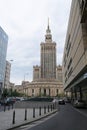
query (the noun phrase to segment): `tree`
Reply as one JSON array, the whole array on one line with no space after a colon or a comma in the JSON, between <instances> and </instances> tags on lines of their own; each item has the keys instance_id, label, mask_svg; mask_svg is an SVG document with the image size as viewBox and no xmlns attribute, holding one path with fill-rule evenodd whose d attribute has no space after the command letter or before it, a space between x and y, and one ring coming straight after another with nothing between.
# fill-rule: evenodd
<instances>
[{"instance_id":1,"label":"tree","mask_svg":"<svg viewBox=\"0 0 87 130\"><path fill-rule=\"evenodd\" d=\"M3 89L2 97L7 97L9 94L8 89L6 88Z\"/></svg>"}]
</instances>

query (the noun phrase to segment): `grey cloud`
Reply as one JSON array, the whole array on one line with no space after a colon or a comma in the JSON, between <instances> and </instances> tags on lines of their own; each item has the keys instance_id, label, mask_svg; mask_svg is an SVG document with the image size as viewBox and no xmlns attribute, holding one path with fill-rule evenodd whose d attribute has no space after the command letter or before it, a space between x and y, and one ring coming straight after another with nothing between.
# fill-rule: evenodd
<instances>
[{"instance_id":1,"label":"grey cloud","mask_svg":"<svg viewBox=\"0 0 87 130\"><path fill-rule=\"evenodd\" d=\"M67 28L71 0L25 0L11 0L5 1L7 0L1 0L0 9L0 20L1 18L0 24L7 33L9 35L9 39L7 55L7 59L14 59L14 62L12 63L11 80L12 81L16 83L20 83L23 78L25 72L29 72L29 76L28 79L30 80L33 78L32 73L33 73L32 68L33 70L33 65L39 65L40 63L40 43L45 40L45 37L44 36L46 32L47 24L47 19L49 16L50 20L50 27L52 31L53 41L57 42L57 63L60 64L62 63L62 58L64 45Z\"/></svg>"}]
</instances>

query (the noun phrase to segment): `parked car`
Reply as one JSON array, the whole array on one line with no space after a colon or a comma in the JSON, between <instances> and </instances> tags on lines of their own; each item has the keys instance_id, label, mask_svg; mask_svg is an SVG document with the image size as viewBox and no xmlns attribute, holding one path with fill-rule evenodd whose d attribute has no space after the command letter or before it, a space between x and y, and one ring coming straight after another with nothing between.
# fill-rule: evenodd
<instances>
[{"instance_id":1,"label":"parked car","mask_svg":"<svg viewBox=\"0 0 87 130\"><path fill-rule=\"evenodd\" d=\"M86 106L86 105L85 101L81 100L74 100L73 105L74 107L79 108L85 108Z\"/></svg>"},{"instance_id":2,"label":"parked car","mask_svg":"<svg viewBox=\"0 0 87 130\"><path fill-rule=\"evenodd\" d=\"M11 97L7 98L7 104L14 104L16 101L15 97Z\"/></svg>"},{"instance_id":3,"label":"parked car","mask_svg":"<svg viewBox=\"0 0 87 130\"><path fill-rule=\"evenodd\" d=\"M13 105L15 102L16 101L14 97L7 97L9 98L5 98L1 100L1 105Z\"/></svg>"},{"instance_id":4,"label":"parked car","mask_svg":"<svg viewBox=\"0 0 87 130\"><path fill-rule=\"evenodd\" d=\"M61 99L57 102L61 105L65 105L65 103L64 99Z\"/></svg>"}]
</instances>

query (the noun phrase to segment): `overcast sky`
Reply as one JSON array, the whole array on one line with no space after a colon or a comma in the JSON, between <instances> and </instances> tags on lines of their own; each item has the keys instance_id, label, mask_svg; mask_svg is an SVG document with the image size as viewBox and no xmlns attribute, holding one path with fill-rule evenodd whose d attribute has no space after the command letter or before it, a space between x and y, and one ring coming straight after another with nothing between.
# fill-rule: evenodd
<instances>
[{"instance_id":1,"label":"overcast sky","mask_svg":"<svg viewBox=\"0 0 87 130\"><path fill-rule=\"evenodd\" d=\"M13 60L13 62L11 62L12 66L11 71L11 82L15 83L16 84L21 84L21 81L24 80L24 75L26 80L32 81L33 77L33 65L40 65L40 43L45 40L45 37L47 25L48 16L49 18L50 27L51 31L53 40L54 41L57 43L57 65L62 64L63 51L64 47L66 34L70 10L71 0L0 0L0 25L4 30L7 34L9 38L8 42L7 55L7 60Z\"/></svg>"}]
</instances>

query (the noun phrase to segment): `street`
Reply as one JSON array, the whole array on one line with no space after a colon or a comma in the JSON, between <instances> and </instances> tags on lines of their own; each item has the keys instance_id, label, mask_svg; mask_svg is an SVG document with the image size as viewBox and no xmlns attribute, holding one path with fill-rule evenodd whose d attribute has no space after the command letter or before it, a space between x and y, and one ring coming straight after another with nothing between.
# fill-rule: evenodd
<instances>
[{"instance_id":1,"label":"street","mask_svg":"<svg viewBox=\"0 0 87 130\"><path fill-rule=\"evenodd\" d=\"M60 111L56 114L50 118L49 119L45 119L42 121L38 121L35 123L25 126L23 126L19 128L18 128L14 130L87 130L87 110L83 110L82 108L82 110L74 108L69 104L65 104L67 105L60 105Z\"/></svg>"}]
</instances>

